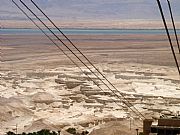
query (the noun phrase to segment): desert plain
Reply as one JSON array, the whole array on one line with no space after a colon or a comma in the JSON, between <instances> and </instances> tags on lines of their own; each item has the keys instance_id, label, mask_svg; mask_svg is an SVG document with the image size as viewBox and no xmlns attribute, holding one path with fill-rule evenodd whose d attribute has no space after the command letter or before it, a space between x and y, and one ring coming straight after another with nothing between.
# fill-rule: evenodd
<instances>
[{"instance_id":1,"label":"desert plain","mask_svg":"<svg viewBox=\"0 0 180 135\"><path fill-rule=\"evenodd\" d=\"M142 130L142 120L135 114L123 103L121 98L118 98L101 82L61 44L56 41L61 48L80 66L84 73L75 65L43 35L20 35L0 35L1 58L0 69L0 135L10 131L21 133L24 132L33 132L45 128L57 131L60 129L63 135L69 134L65 130L70 127L75 127L79 131L88 130L91 135L136 135L136 129ZM166 35L143 35L134 34L130 35L70 35L68 36L73 42L110 82L118 89L135 108L147 118L152 118L156 119L162 116L164 117L178 115L180 108L180 80L168 42ZM99 76L100 76L87 62L81 55L64 40L71 49ZM178 52L175 40L173 42L178 60L180 63L180 56ZM92 80L96 82L104 91L102 91L96 86ZM88 74L92 79L87 79Z\"/></svg>"}]
</instances>

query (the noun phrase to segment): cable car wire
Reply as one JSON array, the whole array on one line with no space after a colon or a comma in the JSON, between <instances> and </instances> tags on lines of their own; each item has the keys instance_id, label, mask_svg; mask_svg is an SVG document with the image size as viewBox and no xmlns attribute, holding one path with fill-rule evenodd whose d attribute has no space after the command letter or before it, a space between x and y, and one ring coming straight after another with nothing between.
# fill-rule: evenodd
<instances>
[{"instance_id":1,"label":"cable car wire","mask_svg":"<svg viewBox=\"0 0 180 135\"><path fill-rule=\"evenodd\" d=\"M160 1L161 0L157 0L157 2L161 15L164 26L166 31L169 42L173 56L176 64L176 66L178 70L179 76L180 74L180 70L178 62L176 56L172 43L172 42L169 31L167 25L166 21L162 8Z\"/></svg>"},{"instance_id":2,"label":"cable car wire","mask_svg":"<svg viewBox=\"0 0 180 135\"><path fill-rule=\"evenodd\" d=\"M46 36L57 46L56 42L55 44L54 41L51 39L49 38L51 37L48 37L48 35L44 33L42 29L36 25ZM124 101L123 103L127 105L126 101L125 103ZM28 17L32 22L33 20ZM77 66L77 64L73 62L76 66ZM15 2L13 0L12 0L13 2L14 4ZM70 57L67 58L70 58L71 62L72 61ZM23 2L22 4L24 5ZM59 46L58 48L60 49ZM133 109L132 111L134 112ZM135 114L137 115L136 112ZM22 12L24 13L26 12ZM81 71L83 71L82 69ZM98 85L97 83L96 85ZM16 6L17 6L17 5L16 4ZM26 6L25 5L25 7L26 7ZM20 7L19 6L19 8L20 8ZM27 14L25 14L25 15L26 15ZM61 51L62 51L62 50L61 49ZM66 56L67 56L67 55L66 54ZM101 88L101 90L102 90L102 89ZM122 99L121 98L121 100L122 100ZM131 108L130 107L130 109L131 109Z\"/></svg>"},{"instance_id":3,"label":"cable car wire","mask_svg":"<svg viewBox=\"0 0 180 135\"><path fill-rule=\"evenodd\" d=\"M172 22L175 36L178 48L179 52L180 55L180 49L179 40L177 34L175 23L172 10L170 1L168 0L167 1L169 9Z\"/></svg>"},{"instance_id":4,"label":"cable car wire","mask_svg":"<svg viewBox=\"0 0 180 135\"><path fill-rule=\"evenodd\" d=\"M81 52L69 38L61 31L49 17L45 14L33 0L30 1L39 9L39 10L50 22L60 33L64 36L75 49L82 55L93 68L107 81L115 90L117 92L124 98L125 98L125 96L107 79L97 68L96 66L95 68L95 65ZM131 103L127 103L134 108L143 118L145 118ZM99 80L110 89L110 87L101 80L103 79ZM89 67L87 68L93 72ZM100 79L99 76L98 78Z\"/></svg>"}]
</instances>

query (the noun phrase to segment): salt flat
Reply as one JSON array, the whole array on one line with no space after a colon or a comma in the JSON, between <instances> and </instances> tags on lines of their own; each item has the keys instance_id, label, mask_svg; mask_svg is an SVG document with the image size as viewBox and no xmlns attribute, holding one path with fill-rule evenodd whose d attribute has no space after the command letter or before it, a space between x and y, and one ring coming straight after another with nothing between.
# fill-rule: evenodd
<instances>
[{"instance_id":1,"label":"salt flat","mask_svg":"<svg viewBox=\"0 0 180 135\"><path fill-rule=\"evenodd\" d=\"M124 134L134 134L136 128L142 128L142 121L129 109L106 87L78 61L78 64L86 74L87 74L105 91L103 92L84 74L74 65L43 36L13 35L1 35L2 42L1 45L3 48L3 61L0 66L0 73L1 77L0 84L0 102L1 106L0 113L0 133L4 133L10 130L14 132L17 124L18 128L18 132L30 132L38 130L42 128L48 128L53 130L66 129L73 126L81 130L87 130L92 131L92 135L99 134L98 130L105 133L104 126L108 128L114 127L114 131L122 132ZM175 115L180 109L180 87L179 78L169 46L165 35L143 35L97 36L89 36L75 35L70 37L78 47L116 87L140 112L148 118L158 118L161 114ZM129 125L130 117L132 120L132 132L129 133ZM123 130L119 131L118 126L124 127L128 132ZM69 55L70 53L62 46ZM117 132L112 132L109 134L114 134ZM108 38L112 40L104 40ZM73 59L77 61L71 54Z\"/></svg>"}]
</instances>

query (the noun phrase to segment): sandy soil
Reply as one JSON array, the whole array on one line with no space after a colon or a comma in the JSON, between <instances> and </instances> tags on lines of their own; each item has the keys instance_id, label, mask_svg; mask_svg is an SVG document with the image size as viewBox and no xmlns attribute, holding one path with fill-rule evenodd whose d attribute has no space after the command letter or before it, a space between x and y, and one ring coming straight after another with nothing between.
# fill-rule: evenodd
<instances>
[{"instance_id":1,"label":"sandy soil","mask_svg":"<svg viewBox=\"0 0 180 135\"><path fill-rule=\"evenodd\" d=\"M103 20L95 20L89 19L91 20L76 20L72 22L72 20L65 20L67 21L59 20L53 20L57 26L61 27L61 28L65 27L66 28L111 28L109 29L113 28L118 29L116 28L125 29L135 29L133 28L140 29L165 29L161 20L132 20L134 19L126 20ZM30 21L24 20L15 20L11 21L7 20L1 20L1 27L6 28L35 28L35 27ZM168 27L171 28L172 28L171 21L168 21L167 19ZM176 26L179 27L180 27L180 22L178 21L176 21ZM49 26L52 26L50 23ZM49 23L48 21L47 24Z\"/></svg>"},{"instance_id":2,"label":"sandy soil","mask_svg":"<svg viewBox=\"0 0 180 135\"><path fill-rule=\"evenodd\" d=\"M18 127L18 132L30 132L45 128L56 130L60 129L64 130L70 127L75 127L79 130L87 130L91 132L91 135L100 135L100 131L103 135L118 134L129 134L136 135L135 128L142 130L142 121L115 96L94 76L80 63L78 63L85 73L91 76L107 94L105 94L91 81L53 45L43 36L39 35L33 36L21 35L1 35L2 61L0 67L0 126L0 134L10 130L15 131L16 123ZM162 114L171 116L177 113L180 108L180 84L179 78L169 46L165 35L132 35L110 36L87 36L78 35L69 37L77 46L98 68L133 105L144 115L148 118L157 118ZM74 60L78 60L70 54L68 50L61 46ZM130 118L132 122L132 132L129 126ZM118 101L119 106L112 101ZM178 61L180 56L177 53Z\"/></svg>"}]
</instances>

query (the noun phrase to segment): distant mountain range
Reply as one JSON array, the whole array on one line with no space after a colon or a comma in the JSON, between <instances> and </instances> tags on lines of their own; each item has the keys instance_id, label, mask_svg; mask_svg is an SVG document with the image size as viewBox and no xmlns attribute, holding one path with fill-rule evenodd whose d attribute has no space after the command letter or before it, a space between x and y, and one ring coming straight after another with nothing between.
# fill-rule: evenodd
<instances>
[{"instance_id":1,"label":"distant mountain range","mask_svg":"<svg viewBox=\"0 0 180 135\"><path fill-rule=\"evenodd\" d=\"M59 21L73 21L90 21L88 20L95 21L103 21L137 20L160 20L161 18L157 5L156 0L35 0L33 1L37 2L40 7L52 18ZM12 0L1 0L0 9L0 20L26 20L26 17L15 7L11 1ZM171 0L172 7L173 9L174 17L176 21L180 21L180 0ZM169 14L167 5L166 0L161 0L162 2L163 8L167 17L168 20L169 18ZM23 0L26 2L33 8L33 6L29 1L31 0ZM19 0L14 0L17 1Z\"/></svg>"}]
</instances>

